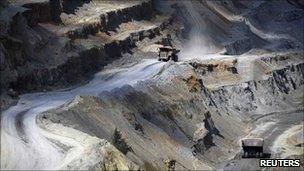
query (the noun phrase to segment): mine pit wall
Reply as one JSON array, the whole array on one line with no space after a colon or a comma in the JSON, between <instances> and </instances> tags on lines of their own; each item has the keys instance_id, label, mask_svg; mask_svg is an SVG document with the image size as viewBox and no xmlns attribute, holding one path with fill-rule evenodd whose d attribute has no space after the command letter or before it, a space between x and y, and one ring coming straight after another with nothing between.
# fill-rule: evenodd
<instances>
[{"instance_id":1,"label":"mine pit wall","mask_svg":"<svg viewBox=\"0 0 304 171\"><path fill-rule=\"evenodd\" d=\"M88 3L92 0L72 0L74 1L66 0L50 0L49 2L51 18L52 21L57 23L61 23L62 21L60 17L61 13L63 12L69 14L73 14L77 8L81 6L86 3Z\"/></svg>"},{"instance_id":2,"label":"mine pit wall","mask_svg":"<svg viewBox=\"0 0 304 171\"><path fill-rule=\"evenodd\" d=\"M85 3L89 3L93 0L72 0L74 1L68 0L51 0L51 2L54 1L55 3L59 1L61 8L62 6L62 11L68 14L73 14L77 8L85 4Z\"/></svg>"},{"instance_id":3,"label":"mine pit wall","mask_svg":"<svg viewBox=\"0 0 304 171\"><path fill-rule=\"evenodd\" d=\"M110 11L104 15L100 16L100 22L91 24L84 25L83 29L87 31L87 34L91 34L96 33L99 31L107 31L111 30L112 31L116 29L120 24L124 22L128 22L134 20L148 20L154 17L156 13L154 6L152 1L144 1L142 4L136 5L129 8L126 8L115 11ZM48 2L43 2L27 3L22 6L24 7L30 9L23 13L27 20L29 25L33 26L39 23L49 22L51 21L55 22L60 23L61 21L60 17L61 13L65 13L70 14L77 9L77 7L90 2L90 0L79 0L71 2L64 0L51 0Z\"/></svg>"},{"instance_id":4,"label":"mine pit wall","mask_svg":"<svg viewBox=\"0 0 304 171\"><path fill-rule=\"evenodd\" d=\"M130 7L132 8L127 8L116 11L112 11L106 14L103 29L102 31L111 30L113 30L117 28L120 24L124 22L128 22L134 20L148 20L155 16L156 12L152 1L146 1L141 4L136 6Z\"/></svg>"},{"instance_id":5,"label":"mine pit wall","mask_svg":"<svg viewBox=\"0 0 304 171\"><path fill-rule=\"evenodd\" d=\"M149 20L155 17L156 11L153 5L153 1L146 1L142 3L142 4L130 7L131 8L126 8L115 11L111 11L105 14L100 16L100 21L88 24L86 24L68 32L68 36L71 38L86 38L88 34L95 34L99 32L100 31L105 32L110 31L114 31L120 24L134 20ZM69 21L67 24L72 21Z\"/></svg>"},{"instance_id":6,"label":"mine pit wall","mask_svg":"<svg viewBox=\"0 0 304 171\"><path fill-rule=\"evenodd\" d=\"M65 86L74 84L85 81L92 76L95 72L99 70L101 66L105 65L111 62L111 60L107 59L107 56L102 49L97 49L93 48L86 51L80 52L79 56L69 57L66 62L62 64L55 67L47 68L38 68L33 70L29 73L25 73L24 75L20 74L16 80L16 81L11 83L10 87L19 92L26 91L36 91L45 89L46 90L50 90L56 88L60 88Z\"/></svg>"},{"instance_id":7,"label":"mine pit wall","mask_svg":"<svg viewBox=\"0 0 304 171\"><path fill-rule=\"evenodd\" d=\"M77 8L85 3L88 3L92 0L75 0L71 1L67 0L49 0L49 3L48 1L42 2L33 2L24 4L23 7L30 9L24 13L24 15L27 19L30 26L37 25L39 23L49 22L52 21L56 23L60 23L61 21L60 16L62 12L69 14L74 12Z\"/></svg>"},{"instance_id":8,"label":"mine pit wall","mask_svg":"<svg viewBox=\"0 0 304 171\"><path fill-rule=\"evenodd\" d=\"M221 87L216 90L211 91L205 88L204 97L209 100L209 106L221 109L227 113L236 113L240 116L258 114L263 114L277 111L288 110L295 110L292 104L288 104L288 100L286 96L294 91L298 89L302 89L304 83L303 79L304 75L304 63L299 63L299 64L288 66L285 68L272 71L271 77L266 80L254 80L239 84L229 86L225 86ZM299 94L300 97L304 95L303 94Z\"/></svg>"},{"instance_id":9,"label":"mine pit wall","mask_svg":"<svg viewBox=\"0 0 304 171\"><path fill-rule=\"evenodd\" d=\"M67 106L68 110L62 109L45 113L38 118L38 123L44 128L45 117L52 122L63 124L85 132L91 135L112 141L114 129L117 127L126 138L127 143L132 147L133 153L129 152L127 156L136 163L142 166L142 163L147 162L157 168L165 168L164 163L166 159L173 160L177 160L180 169L203 169L199 164L194 164L196 160L192 154L191 147L195 146L199 157L207 157L210 159L206 163L216 160L222 156L220 160L224 160L228 156L232 157L233 151L237 146L234 138L244 134L241 128L242 124L224 115L220 118L220 114L210 110L212 119L207 120L204 115L208 110L200 95L196 93L191 94L185 84L180 87L172 85L168 85L168 87L157 87L153 86L143 87L139 90L126 86L107 95L103 95L101 101L97 98L86 97L82 97L79 104L71 108ZM194 137L194 132L200 129L207 129L206 137L201 136ZM177 91L182 97L175 98ZM218 124L218 120L222 120L223 125ZM224 125L232 125L228 130ZM215 127L208 125L208 123L215 124ZM233 150L228 151L224 149L226 147ZM180 79L177 83L183 84Z\"/></svg>"},{"instance_id":10,"label":"mine pit wall","mask_svg":"<svg viewBox=\"0 0 304 171\"><path fill-rule=\"evenodd\" d=\"M37 45L48 40L42 40L39 31L35 30L35 28L39 22L51 22L50 14L56 5L52 4L57 1L52 1L49 3L33 3L23 5L31 9L13 17L12 26L9 33L13 35L21 33L19 25L25 30L28 24L30 27L28 31L31 35L20 35L23 41L19 42L19 39L6 40L10 45L1 47L1 53L6 55L4 65L1 69L9 77L1 79L1 89L3 90L11 88L16 92L21 93L30 91L49 90L66 86L72 85L90 78L93 74L112 61L120 57L122 53L131 53L132 48L136 47L135 43L144 39L145 38L153 38L158 35L172 21L165 22L158 27L151 29L138 32L131 35L123 40L110 42L100 46L87 49L76 49L76 53L71 53L74 55L68 55L64 53L62 55L67 55L65 62L55 66L42 66L38 68L31 68L25 71L18 71L18 67L23 67L30 64L30 59L35 52L31 44L26 42L33 37ZM130 21L134 19L149 19L155 16L155 10L152 1L145 1L140 5L114 12L111 12L108 16L111 20L108 18L104 25L98 25L98 27L93 30L100 31L104 31L108 29L113 29L123 22ZM88 31L85 27L76 34L86 35L92 31ZM80 36L77 36L66 35L73 39ZM71 46L71 41L68 41L66 46ZM9 48L20 47L16 50ZM58 12L62 12L61 8ZM27 36L30 38L23 38Z\"/></svg>"},{"instance_id":11,"label":"mine pit wall","mask_svg":"<svg viewBox=\"0 0 304 171\"><path fill-rule=\"evenodd\" d=\"M225 54L230 55L240 55L245 53L253 49L258 48L256 49L262 48L269 43L251 32L248 26L242 26L246 31L247 33L247 37L241 38L225 44L224 46L226 50ZM242 24L238 24L240 28Z\"/></svg>"},{"instance_id":12,"label":"mine pit wall","mask_svg":"<svg viewBox=\"0 0 304 171\"><path fill-rule=\"evenodd\" d=\"M225 46L226 50L226 54L229 55L239 55L244 53L248 51L252 48L252 43L250 39L245 39L241 40L236 40L236 41L229 44Z\"/></svg>"},{"instance_id":13,"label":"mine pit wall","mask_svg":"<svg viewBox=\"0 0 304 171\"><path fill-rule=\"evenodd\" d=\"M38 69L33 70L32 72L18 75L17 79L11 83L10 87L19 92L33 90L33 91L45 89L47 90L50 89L63 87L67 85L72 85L82 81L88 80L88 78L91 78L94 73L99 70L104 66L110 63L114 60L119 58L124 53L131 53L132 48L136 47L135 43L144 39L145 38L149 38L151 39L161 34L159 33L172 21L170 20L164 23L159 27L153 28L155 29L141 31L135 34L130 35L130 36L123 40L118 41L114 41L106 44L102 47L98 47L84 50L75 56L71 56L67 58L67 61L62 64L55 67Z\"/></svg>"},{"instance_id":14,"label":"mine pit wall","mask_svg":"<svg viewBox=\"0 0 304 171\"><path fill-rule=\"evenodd\" d=\"M174 71L182 70L182 75L171 77L169 70L153 79L140 83L134 87L126 86L109 92L105 92L98 97L77 97L74 101L61 108L44 113L37 118L37 122L44 128L43 122L48 121L69 126L100 138L105 138L111 141L115 127L119 129L126 138L127 143L132 147L133 152L128 152L127 156L141 167L145 161L160 169L164 167L164 159L176 160L181 169L196 169L193 163L195 159L190 152L196 150L196 157L206 164L213 166L212 162L222 162L234 156L240 148L238 139L247 134L249 127L246 123L253 114L263 114L275 111L298 110L288 103L287 95L303 88L304 63L300 64L273 71L272 76L268 80L251 81L229 86L222 86L215 90L208 89L201 80L202 76L190 65L171 65ZM190 82L197 88L189 87L189 80L195 80ZM283 79L286 84L282 84Z\"/></svg>"},{"instance_id":15,"label":"mine pit wall","mask_svg":"<svg viewBox=\"0 0 304 171\"><path fill-rule=\"evenodd\" d=\"M50 2L39 2L35 3L32 3L24 4L23 7L30 9L26 11L23 14L27 20L29 25L32 26L39 24L37 23L47 22L51 21L51 7L49 3Z\"/></svg>"},{"instance_id":16,"label":"mine pit wall","mask_svg":"<svg viewBox=\"0 0 304 171\"><path fill-rule=\"evenodd\" d=\"M136 47L136 42L139 42L146 38L152 39L160 35L163 30L172 23L172 19L170 18L169 17L168 21L163 22L159 27L151 28L153 29L143 30L138 32L132 33L125 39L124 40L114 41L110 43L105 44L104 48L107 55L108 54L111 58L114 57L119 57L124 53L132 53L131 50Z\"/></svg>"}]
</instances>

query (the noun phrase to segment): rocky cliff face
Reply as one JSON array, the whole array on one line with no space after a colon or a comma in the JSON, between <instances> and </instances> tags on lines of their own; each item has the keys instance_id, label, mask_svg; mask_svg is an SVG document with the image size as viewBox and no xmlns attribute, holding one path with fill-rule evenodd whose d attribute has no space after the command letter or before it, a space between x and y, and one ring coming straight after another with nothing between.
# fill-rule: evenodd
<instances>
[{"instance_id":1,"label":"rocky cliff face","mask_svg":"<svg viewBox=\"0 0 304 171\"><path fill-rule=\"evenodd\" d=\"M275 2L267 1L233 1L229 0L221 1L197 1L193 2L173 1L164 2L160 0L156 0L158 7L164 11L173 11L182 23L183 22L185 27L184 32L188 40L186 47L193 51L185 53L194 56L198 56L202 53L207 53L222 52L229 55L238 55L243 54L253 49L266 49L270 51L284 51L292 49L299 49L303 48L303 33L299 27L303 21L303 4L295 0L279 0ZM197 54L192 52L197 50Z\"/></svg>"},{"instance_id":2,"label":"rocky cliff face","mask_svg":"<svg viewBox=\"0 0 304 171\"><path fill-rule=\"evenodd\" d=\"M120 57L122 53L129 52L136 46L135 43L145 38L153 38L158 35L160 35L162 30L170 23L168 18L155 18L155 10L151 1L122 2L112 3L110 7L108 2L90 2L86 4L82 2L83 7L77 9L77 4L72 5L65 1L38 1L36 2L23 2L21 7L17 5L4 9L3 14L10 14L6 17L2 14L2 19L6 24L5 30L1 31L1 76L1 87L4 91L10 89L19 92L47 89L69 85L85 80L105 65L114 60ZM143 21L138 29L126 32L128 28L117 30L122 23L127 23L132 25L132 20ZM60 21L53 18L57 16L52 13L57 13ZM153 24L157 24L153 27L149 27ZM118 39L112 39L115 35ZM146 22L148 20L152 21L150 23ZM76 19L79 23L75 23ZM121 38L118 37L124 34Z\"/></svg>"},{"instance_id":3,"label":"rocky cliff face","mask_svg":"<svg viewBox=\"0 0 304 171\"><path fill-rule=\"evenodd\" d=\"M61 0L53 0L51 1L28 1L8 3L15 6L12 8L4 8L2 20L4 24L1 33L1 71L4 76L1 81L3 90L12 89L19 92L47 89L69 85L85 80L103 66L116 59L123 53L129 53L137 46L135 42L140 42L146 37L151 39L161 35L168 26L172 24L172 19L157 19L155 7L164 12L170 11L174 16L175 21L184 24L182 28L175 28L183 42L193 42L188 46L195 47L194 51L202 53L215 50L217 46L219 52L223 47L228 55L239 55L254 49L261 49L272 51L294 49L299 49L303 46L301 29L297 26L303 22L303 14L300 5L294 1L285 1L274 3L266 1L254 2L236 2L228 1L222 2L202 1L186 3L172 1L163 3L148 1L118 2L112 2L111 7L107 1L78 0L73 2ZM142 21L151 20L151 25L157 24L153 29L144 23L136 29L127 32L125 31L133 27L132 20ZM190 37L201 37L200 42L192 41ZM123 23L131 24L121 30ZM187 52L188 45L184 44L184 51ZM186 55L200 55L198 54L189 54L182 52ZM196 45L201 43L202 47ZM74 79L76 74L78 79ZM204 40L210 42L202 42Z\"/></svg>"},{"instance_id":4,"label":"rocky cliff face","mask_svg":"<svg viewBox=\"0 0 304 171\"><path fill-rule=\"evenodd\" d=\"M58 169L153 170L211 170L233 158L237 158L240 150L239 140L250 133L256 125L252 125L254 120L278 112L303 111L304 66L303 55L303 33L301 29L303 24L303 4L297 0L275 1L171 1L145 0L141 1L49 0L25 0L0 4L1 14L0 20L1 111L16 103L19 93L32 91L51 90L84 83L98 71L93 82L69 90L24 95L16 106L8 109L3 117L8 123L2 123L1 132L10 137L14 132L20 148L30 146L35 150L37 136L43 150L45 141L55 149L64 160L59 162ZM181 49L179 62L170 61L164 64L156 61L158 45L168 33L174 41L174 46ZM8 137L5 151L7 155L12 148L14 153L7 158L14 160L17 153ZM28 165L39 168L50 165L32 160ZM1 168L14 168L16 161L5 161ZM143 62L142 58L147 58L156 62ZM24 140L24 136L29 139L34 137L35 141ZM134 85L134 81L145 79ZM103 91L108 86L111 91ZM136 64L143 67L135 69ZM156 69L158 74L151 75ZM73 98L78 93L84 94Z\"/></svg>"},{"instance_id":5,"label":"rocky cliff face","mask_svg":"<svg viewBox=\"0 0 304 171\"><path fill-rule=\"evenodd\" d=\"M71 127L97 137L111 140L115 129L120 129L132 151L127 152L126 156L143 168L147 162L157 168L166 168L166 160L175 161L175 169L192 169L211 168L235 155L239 151L238 139L249 131L251 126L246 124L252 118L268 113L285 110L303 110L303 106L300 104L304 94L297 94L303 87L303 63L296 60L297 53L291 56L279 55L262 57L256 61L265 61L271 64L275 63L277 67L266 73L268 76L263 79L247 81L238 80L238 83L214 87L209 85L207 77L222 73L227 69L231 74L231 65L234 65L236 70L240 68L236 65L239 61L235 60L231 63L223 61L228 67L222 65L196 61L195 66L192 62L180 64L168 63L160 74L151 80L140 83L133 87L127 86L108 92L100 93L99 98L86 96L81 96L58 109L47 112L39 117L38 122L45 120ZM243 74L234 72L234 75L240 76Z\"/></svg>"}]
</instances>

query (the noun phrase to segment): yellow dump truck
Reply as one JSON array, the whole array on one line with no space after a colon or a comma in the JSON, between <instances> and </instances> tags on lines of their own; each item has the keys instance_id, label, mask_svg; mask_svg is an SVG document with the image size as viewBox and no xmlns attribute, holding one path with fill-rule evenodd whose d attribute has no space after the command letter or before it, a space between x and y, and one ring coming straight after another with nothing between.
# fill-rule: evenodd
<instances>
[{"instance_id":1,"label":"yellow dump truck","mask_svg":"<svg viewBox=\"0 0 304 171\"><path fill-rule=\"evenodd\" d=\"M246 158L250 157L262 158L264 154L263 152L264 140L263 138L244 138L241 140L242 144L243 152L243 157Z\"/></svg>"},{"instance_id":2,"label":"yellow dump truck","mask_svg":"<svg viewBox=\"0 0 304 171\"><path fill-rule=\"evenodd\" d=\"M177 53L181 51L179 50L178 50L174 48L173 48L170 46L163 46L165 47L160 47L159 49L158 60L161 61L169 61L171 59L175 62L179 61L178 60L178 58Z\"/></svg>"}]
</instances>

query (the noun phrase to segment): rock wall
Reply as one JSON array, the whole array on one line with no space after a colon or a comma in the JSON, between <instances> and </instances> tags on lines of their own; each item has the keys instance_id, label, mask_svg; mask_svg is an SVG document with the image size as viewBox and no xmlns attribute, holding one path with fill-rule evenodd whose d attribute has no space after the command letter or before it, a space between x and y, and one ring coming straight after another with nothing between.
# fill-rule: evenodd
<instances>
[{"instance_id":1,"label":"rock wall","mask_svg":"<svg viewBox=\"0 0 304 171\"><path fill-rule=\"evenodd\" d=\"M51 7L49 2L45 1L45 2L28 3L23 5L23 7L30 9L26 11L23 14L27 20L30 26L37 25L38 23L47 22L51 21Z\"/></svg>"},{"instance_id":2,"label":"rock wall","mask_svg":"<svg viewBox=\"0 0 304 171\"><path fill-rule=\"evenodd\" d=\"M96 32L107 32L117 28L121 23L133 20L148 20L155 16L155 10L151 1L146 1L138 5L132 6L116 11L111 11L101 16L98 23L85 24L75 30L73 26L62 26L69 30L66 35L58 35L40 24L43 23L55 28L60 26L50 24L51 20L59 22L58 18L65 10L72 11L77 8L77 4L71 9L67 9L68 2L53 0L49 2L26 3L22 6L28 8L28 10L13 13L14 8L18 9L19 7L14 7L7 13L11 13L12 17L8 22L8 26L7 31L0 35L2 39L0 43L1 63L1 86L2 92L11 89L19 93L22 92L57 88L85 81L97 71L112 61L120 57L122 53L132 53L131 50L136 47L135 43L146 38L153 38L159 34L169 23L165 22L151 29L143 30L130 34L123 39L117 41L103 42L102 38L92 37ZM101 39L101 43L96 43L92 46L84 46L93 39ZM84 39L80 43L76 43L78 38ZM81 0L82 4L86 2Z\"/></svg>"},{"instance_id":3,"label":"rock wall","mask_svg":"<svg viewBox=\"0 0 304 171\"><path fill-rule=\"evenodd\" d=\"M276 70L272 72L272 76L265 80L255 80L235 85L221 87L220 89L211 91L206 90L204 95L209 101L209 106L217 108L221 108L228 113L238 113L242 116L242 112L246 112L243 114L249 115L267 113L283 109L287 110L289 109L285 107L289 104L284 104L286 100L286 95L293 91L302 87L304 83L302 79L304 75L303 68L304 70L304 64L302 63L297 65L293 65L286 68ZM293 106L289 107L293 109Z\"/></svg>"},{"instance_id":4,"label":"rock wall","mask_svg":"<svg viewBox=\"0 0 304 171\"><path fill-rule=\"evenodd\" d=\"M63 87L67 85L70 85L85 81L104 65L110 62L110 60L106 61L107 56L103 50L97 49L92 49L85 51L81 52L78 56L69 57L66 62L62 64L55 67L47 68L37 68L30 71L31 72L20 73L16 79L16 81L12 82L10 85L11 88L19 92L22 91L36 90L40 90L44 89L47 90L52 89L58 87Z\"/></svg>"},{"instance_id":5,"label":"rock wall","mask_svg":"<svg viewBox=\"0 0 304 171\"><path fill-rule=\"evenodd\" d=\"M231 0L221 1L197 1L187 2L174 0L168 1L155 0L158 8L163 10L163 12L173 12L184 25L185 29L185 38L190 42L189 49L197 44L204 44L206 52L212 51L212 47L218 47L216 51L220 52L224 47L229 55L239 55L247 52L253 49L266 49L272 51L283 51L293 49L303 49L303 31L298 28L303 27L303 9L298 1L287 1L283 0L279 1L235 1ZM191 44L192 37L201 39L199 43L195 43ZM200 49L199 45L196 49Z\"/></svg>"},{"instance_id":6,"label":"rock wall","mask_svg":"<svg viewBox=\"0 0 304 171\"><path fill-rule=\"evenodd\" d=\"M36 25L39 23L48 22L52 21L57 23L61 23L61 19L60 17L61 13L65 13L69 14L74 13L75 10L79 7L86 3L88 3L92 0L76 0L72 1L66 0L51 0L47 1L38 1L34 2L30 1L29 2L25 2L22 6L28 9L30 9L22 14L27 18L29 25Z\"/></svg>"},{"instance_id":7,"label":"rock wall","mask_svg":"<svg viewBox=\"0 0 304 171\"><path fill-rule=\"evenodd\" d=\"M98 20L97 21L85 23L72 29L67 33L69 37L74 38L80 38L87 37L88 34L95 34L101 31L103 32L114 31L120 24L134 20L149 20L155 16L156 12L152 1L145 1L141 3L141 4L133 6L129 8L125 8L113 11L110 11L100 15ZM63 21L63 23L68 24L75 22L78 18L77 17L79 16L73 18L73 16L62 15L61 17ZM94 4L91 5L94 6Z\"/></svg>"},{"instance_id":8,"label":"rock wall","mask_svg":"<svg viewBox=\"0 0 304 171\"><path fill-rule=\"evenodd\" d=\"M142 168L146 162L156 168L166 168L166 160L176 160L175 169L184 169L211 168L235 155L239 151L238 139L246 134L251 125L245 124L254 116L277 111L296 110L303 110L303 106L296 104L300 101L293 101L295 96L302 100L303 94L296 93L302 90L303 86L304 62L299 62L270 72L269 78L262 80L255 80L231 85L221 86L216 89L208 89L202 79L208 72L224 72L204 67L206 71L202 72L191 64L186 63L180 64L168 63L162 71L152 79L138 84L133 87L127 86L103 93L97 97L79 96L73 101L57 109L46 112L38 118L38 122L44 119L80 130L91 135L110 140L116 128L121 131L127 143L133 149L125 155Z\"/></svg>"}]
</instances>

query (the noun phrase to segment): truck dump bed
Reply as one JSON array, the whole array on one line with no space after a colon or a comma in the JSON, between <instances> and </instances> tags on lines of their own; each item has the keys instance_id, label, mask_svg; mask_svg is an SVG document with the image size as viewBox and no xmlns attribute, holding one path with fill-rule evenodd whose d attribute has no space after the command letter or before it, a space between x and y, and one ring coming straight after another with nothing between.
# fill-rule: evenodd
<instances>
[{"instance_id":1,"label":"truck dump bed","mask_svg":"<svg viewBox=\"0 0 304 171\"><path fill-rule=\"evenodd\" d=\"M252 147L262 147L264 142L265 141L261 138L243 138L242 140L242 144L243 146Z\"/></svg>"}]
</instances>

